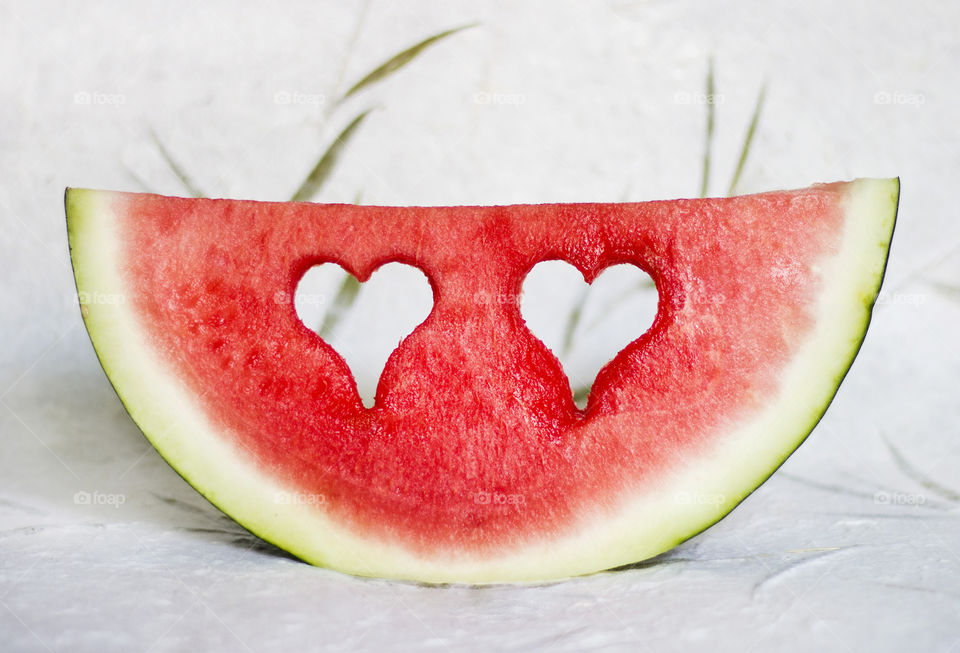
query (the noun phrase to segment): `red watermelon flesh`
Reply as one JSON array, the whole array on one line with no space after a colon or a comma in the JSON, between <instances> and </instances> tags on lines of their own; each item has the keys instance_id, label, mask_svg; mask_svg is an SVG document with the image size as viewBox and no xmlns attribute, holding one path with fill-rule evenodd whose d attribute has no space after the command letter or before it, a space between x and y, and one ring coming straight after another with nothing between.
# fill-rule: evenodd
<instances>
[{"instance_id":1,"label":"red watermelon flesh","mask_svg":"<svg viewBox=\"0 0 960 653\"><path fill-rule=\"evenodd\" d=\"M769 475L803 439L821 416L860 346L880 284L896 210L897 180L863 180L733 198L639 203L458 207L384 207L191 199L70 189L67 204L75 269L80 293L121 296L123 301L85 303L85 319L101 360L132 416L172 465L211 500L254 531L310 561L362 574L444 581L540 579L588 572L654 555L721 518ZM558 359L526 327L517 301L525 275L539 262L558 259L576 266L589 282L610 265L630 263L646 271L657 285L660 306L652 327L600 370L585 410L578 410ZM433 288L433 311L392 353L381 376L373 408L363 407L350 370L340 355L298 319L292 300L297 283L310 266L334 261L362 281L385 263L400 262L420 268Z\"/></svg>"}]
</instances>

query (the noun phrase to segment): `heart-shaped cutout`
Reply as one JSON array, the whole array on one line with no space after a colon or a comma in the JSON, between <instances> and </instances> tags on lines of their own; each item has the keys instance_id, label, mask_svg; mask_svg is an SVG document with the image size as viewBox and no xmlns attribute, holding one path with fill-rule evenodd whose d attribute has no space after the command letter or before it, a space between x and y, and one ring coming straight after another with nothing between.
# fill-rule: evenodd
<instances>
[{"instance_id":1,"label":"heart-shaped cutout","mask_svg":"<svg viewBox=\"0 0 960 653\"><path fill-rule=\"evenodd\" d=\"M416 267L399 263L388 263L373 272L368 281L362 283L334 262L312 266L299 281L294 297L294 304L297 315L306 326L317 333L343 357L353 373L362 402L368 408L373 405L380 376L389 357L403 339L429 315L433 305L433 294L426 276Z\"/></svg>"},{"instance_id":2,"label":"heart-shaped cutout","mask_svg":"<svg viewBox=\"0 0 960 653\"><path fill-rule=\"evenodd\" d=\"M581 409L586 406L589 390L601 368L621 350L648 330L656 317L659 296L655 285L649 275L635 265L623 264L607 267L591 284L587 284L579 270L564 261L553 260L540 263L531 270L524 281L521 302L521 312L529 328L558 358L569 380L576 405Z\"/></svg>"}]
</instances>

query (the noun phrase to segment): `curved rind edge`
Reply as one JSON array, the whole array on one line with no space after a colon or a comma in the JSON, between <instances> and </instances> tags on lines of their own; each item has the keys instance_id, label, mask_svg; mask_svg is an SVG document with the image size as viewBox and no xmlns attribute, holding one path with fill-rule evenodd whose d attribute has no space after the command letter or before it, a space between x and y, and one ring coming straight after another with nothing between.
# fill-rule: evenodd
<instances>
[{"instance_id":1,"label":"curved rind edge","mask_svg":"<svg viewBox=\"0 0 960 653\"><path fill-rule=\"evenodd\" d=\"M67 189L65 200L71 255L79 297L113 297L113 301L82 304L85 324L103 368L132 419L172 467L201 494L251 532L309 562L358 575L440 583L539 582L600 571L649 559L696 535L723 518L776 471L812 431L827 410L863 342L884 275L898 208L899 179L860 179L847 184L844 249L824 275L831 280L821 308L823 315L840 314L842 325L814 340L816 355L787 375L781 398L768 408L776 423L789 413L801 427L764 429L765 415L730 437L723 438L719 449L677 475L654 496L645 496L621 507L617 517L582 524L577 533L550 538L496 558L474 559L468 556L428 560L394 543L368 540L348 531L308 506L277 500L292 491L262 473L230 445L230 434L218 435L191 396L151 350L130 311L124 310L126 293L118 269L114 204L123 194L83 189ZM808 379L825 374L836 382L822 384L816 397L806 397L804 415L797 415L797 397L790 390L803 387ZM690 496L723 496L722 502L678 501L678 492ZM745 470L743 452L752 451L757 462ZM705 474L705 458L714 463Z\"/></svg>"},{"instance_id":2,"label":"curved rind edge","mask_svg":"<svg viewBox=\"0 0 960 653\"><path fill-rule=\"evenodd\" d=\"M851 184L882 182L889 185L888 190L892 203L892 212L888 212L888 218L881 225L889 224L887 235L880 243L883 253L879 274L875 276L876 282L873 290L868 292L865 298L866 314L861 334L855 345L851 350L844 368L828 397L818 412L814 412L814 419L802 432L795 444L786 451L782 459L766 473L752 489L745 493L731 505L728 510L712 521L704 523L699 529L679 539L661 553L665 552L699 535L726 517L779 470L819 425L836 396L864 343L872 318L872 312L880 292L888 264L891 245L899 210L900 177L885 179L870 179L866 178L854 180ZM627 563L622 567L629 567L632 563ZM607 571L617 570L616 566ZM886 194L881 191L880 196Z\"/></svg>"}]
</instances>

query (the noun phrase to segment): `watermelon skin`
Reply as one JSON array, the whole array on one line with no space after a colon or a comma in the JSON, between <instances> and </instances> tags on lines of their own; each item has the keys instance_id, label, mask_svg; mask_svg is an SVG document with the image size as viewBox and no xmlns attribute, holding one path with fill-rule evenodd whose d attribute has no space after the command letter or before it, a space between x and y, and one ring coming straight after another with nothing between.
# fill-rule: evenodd
<instances>
[{"instance_id":1,"label":"watermelon skin","mask_svg":"<svg viewBox=\"0 0 960 653\"><path fill-rule=\"evenodd\" d=\"M865 180L735 198L608 205L408 208L197 200L70 188L66 201L71 250L84 319L101 362L133 419L171 465L205 496L253 532L310 562L357 574L438 582L538 581L597 571L655 556L718 521L767 478L806 437L828 406L862 342L882 279L896 215L899 180ZM532 265L551 258L567 260L591 280L608 265L626 262L641 266L656 282L662 299L654 325L600 371L585 412L576 409L559 362L524 326L514 298ZM296 319L290 299L300 276L313 264L335 260L363 281L384 262L401 261L423 269L434 291L434 311L394 352L383 371L374 408L364 410L344 360Z\"/></svg>"}]
</instances>

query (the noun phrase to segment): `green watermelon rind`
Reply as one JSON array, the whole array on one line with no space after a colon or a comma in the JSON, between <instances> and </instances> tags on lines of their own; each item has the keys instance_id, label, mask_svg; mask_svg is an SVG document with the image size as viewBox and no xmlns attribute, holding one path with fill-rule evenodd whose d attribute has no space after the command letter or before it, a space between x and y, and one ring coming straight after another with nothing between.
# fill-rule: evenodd
<instances>
[{"instance_id":1,"label":"green watermelon rind","mask_svg":"<svg viewBox=\"0 0 960 653\"><path fill-rule=\"evenodd\" d=\"M262 472L231 443L237 439L217 431L206 418L191 392L153 351L132 310L123 283L112 192L68 188L65 199L69 242L83 318L98 358L130 416L170 465L208 500L253 533L311 563L359 575L439 583L538 582L606 570L651 558L698 534L724 517L775 472L821 420L863 343L886 267L899 199L899 179L862 179L846 184L843 245L823 274L826 283L815 333L785 370L783 390L756 418L717 440L717 447L671 473L656 491L641 493L615 506L612 514L584 518L571 533L547 533L501 555L479 558L467 553L428 558L399 544L349 532L313 506L277 500L293 492ZM788 427L775 425L789 415ZM703 502L699 497L723 499Z\"/></svg>"},{"instance_id":2,"label":"green watermelon rind","mask_svg":"<svg viewBox=\"0 0 960 653\"><path fill-rule=\"evenodd\" d=\"M785 454L780 461L765 474L754 487L732 502L729 510L712 521L704 524L700 529L676 540L665 552L691 539L704 532L727 516L757 490L780 469L820 423L836 397L840 387L850 370L865 341L872 318L872 313L881 289L889 260L891 242L894 234L899 210L900 177L886 179L858 179L850 183L873 182L886 182L889 186L889 199L893 209L889 214L889 229L887 238L879 243L883 251L883 258L879 273L876 277L875 289L863 297L866 314L862 324L862 330L859 338L852 349L845 367L838 375L829 396L814 415L812 420L789 450ZM637 563L627 563L624 568ZM878 196L882 197L883 193L878 191Z\"/></svg>"}]
</instances>

